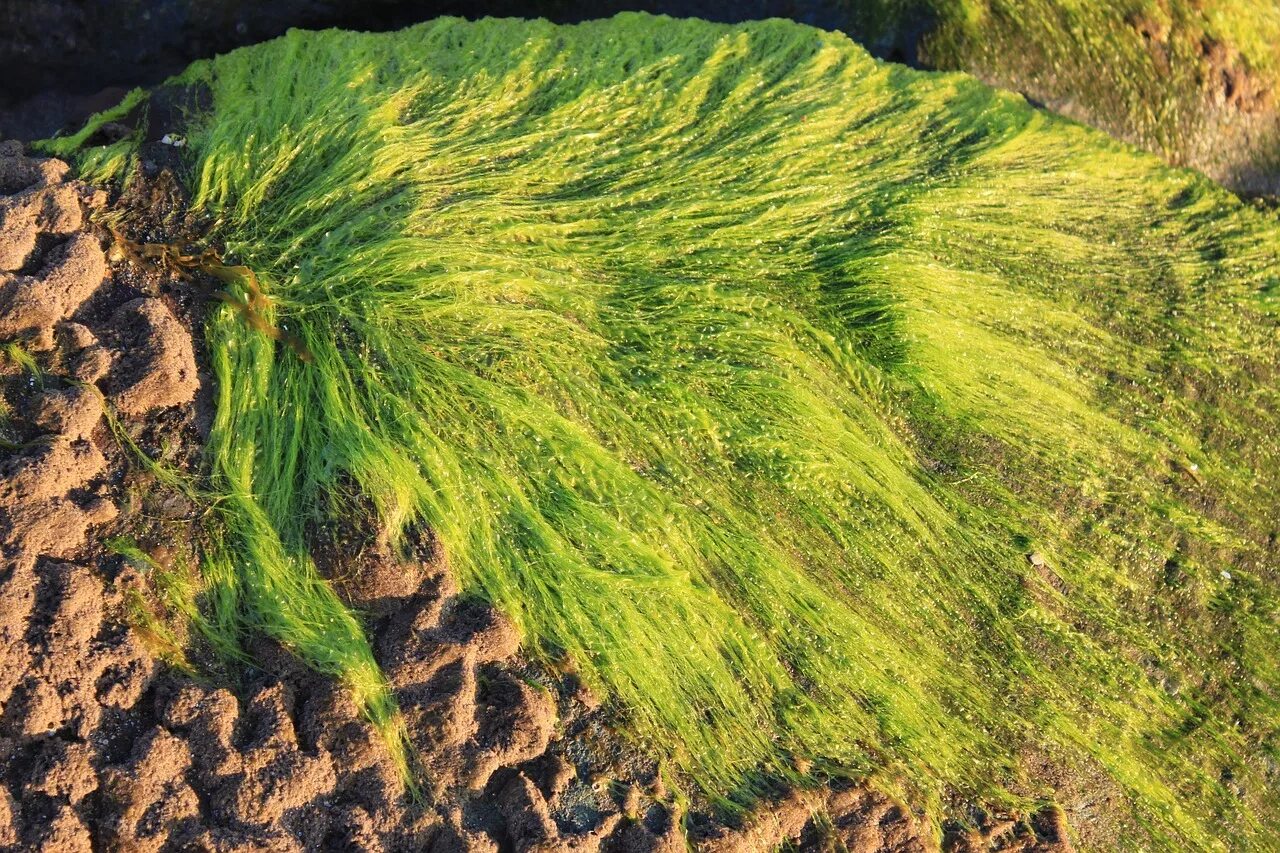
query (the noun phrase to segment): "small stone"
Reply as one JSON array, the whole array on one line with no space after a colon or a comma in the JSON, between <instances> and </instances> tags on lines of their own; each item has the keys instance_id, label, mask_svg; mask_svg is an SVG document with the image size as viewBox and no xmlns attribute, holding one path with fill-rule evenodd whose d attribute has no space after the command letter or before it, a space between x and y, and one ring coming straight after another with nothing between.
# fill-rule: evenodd
<instances>
[{"instance_id":1,"label":"small stone","mask_svg":"<svg viewBox=\"0 0 1280 853\"><path fill-rule=\"evenodd\" d=\"M101 346L93 346L83 350L77 358L71 372L72 376L78 380L90 384L95 384L109 373L114 363L113 353Z\"/></svg>"},{"instance_id":2,"label":"small stone","mask_svg":"<svg viewBox=\"0 0 1280 853\"><path fill-rule=\"evenodd\" d=\"M641 801L639 789L635 784L628 785L623 793L620 805L623 813L628 819L635 820L638 816Z\"/></svg>"},{"instance_id":3,"label":"small stone","mask_svg":"<svg viewBox=\"0 0 1280 853\"><path fill-rule=\"evenodd\" d=\"M140 417L154 410L189 403L195 398L199 383L191 336L162 300L155 298L140 298L127 303L117 310L114 321L122 334L121 348L125 356L113 367L111 400L121 414L132 417Z\"/></svg>"},{"instance_id":4,"label":"small stone","mask_svg":"<svg viewBox=\"0 0 1280 853\"><path fill-rule=\"evenodd\" d=\"M103 400L96 391L80 387L64 389L47 391L38 399L36 406L35 423L46 431L60 433L72 439L87 438L103 416Z\"/></svg>"},{"instance_id":5,"label":"small stone","mask_svg":"<svg viewBox=\"0 0 1280 853\"><path fill-rule=\"evenodd\" d=\"M98 339L89 328L80 323L65 321L57 325L57 332L68 352L75 353L97 344Z\"/></svg>"},{"instance_id":6,"label":"small stone","mask_svg":"<svg viewBox=\"0 0 1280 853\"><path fill-rule=\"evenodd\" d=\"M40 677L29 677L15 692L14 697L7 709L10 717L9 723L21 734L32 738L44 736L60 727L64 721L64 714L61 700L51 682Z\"/></svg>"}]
</instances>

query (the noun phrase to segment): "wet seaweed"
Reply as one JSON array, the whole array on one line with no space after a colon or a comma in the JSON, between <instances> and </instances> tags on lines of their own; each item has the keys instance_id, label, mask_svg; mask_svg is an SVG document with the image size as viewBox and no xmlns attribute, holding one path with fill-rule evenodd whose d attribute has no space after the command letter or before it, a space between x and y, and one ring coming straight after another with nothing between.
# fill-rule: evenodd
<instances>
[{"instance_id":1,"label":"wet seaweed","mask_svg":"<svg viewBox=\"0 0 1280 853\"><path fill-rule=\"evenodd\" d=\"M361 628L309 559L306 530L341 513L354 482L394 541L411 523L429 526L464 585L513 616L533 656L570 659L593 689L617 702L630 735L722 804L745 803L774 780L883 773L935 808L952 795L1025 805L1045 783L1026 777L1021 758L1044 751L1102 771L1125 795L1130 841L1170 848L1215 845L1224 832L1266 847L1280 823L1266 758L1280 726L1274 510L1279 506L1275 319L1265 301L1280 240L1275 214L1247 206L1211 184L960 75L928 75L877 62L843 36L776 21L732 27L629 15L567 28L540 22L441 20L393 34L301 33L194 65L179 82L208 85L213 105L186 129L195 208L217 220L216 237L254 276L228 272L245 301L215 312L206 332L218 395L207 455L221 536L202 558L213 624L231 634L261 629L346 684L397 744L396 708ZM282 344L284 330L312 357Z\"/></svg>"}]
</instances>

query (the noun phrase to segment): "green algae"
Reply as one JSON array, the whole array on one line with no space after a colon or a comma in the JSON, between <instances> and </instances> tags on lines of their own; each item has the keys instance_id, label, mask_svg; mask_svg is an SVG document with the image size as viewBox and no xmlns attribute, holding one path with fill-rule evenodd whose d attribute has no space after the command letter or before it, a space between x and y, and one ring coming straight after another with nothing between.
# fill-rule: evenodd
<instances>
[{"instance_id":1,"label":"green algae","mask_svg":"<svg viewBox=\"0 0 1280 853\"><path fill-rule=\"evenodd\" d=\"M1244 174L1232 174L1243 162L1273 173L1280 169L1280 140L1273 116L1260 126L1252 113L1272 110L1268 95L1257 105L1245 105L1225 119L1218 113L1226 99L1250 95L1235 90L1255 85L1259 94L1275 90L1280 78L1280 7L1268 0L1122 0L1113 3L1088 0L841 0L850 34L872 43L898 42L918 52L929 68L965 70L984 79L1024 91L1068 110L1073 115L1177 163L1207 169L1216 177L1243 180ZM1216 135L1206 138L1205 127L1215 128Z\"/></svg>"},{"instance_id":2,"label":"green algae","mask_svg":"<svg viewBox=\"0 0 1280 853\"><path fill-rule=\"evenodd\" d=\"M402 744L395 707L360 625L319 576L307 552L308 532L369 499L394 538L416 524L431 527L464 586L510 613L536 657L571 660L593 688L616 703L627 731L711 797L738 804L811 761L818 775L875 774L936 809L949 796L1023 804L1054 791L1028 769L1035 755L1109 778L1123 794L1122 842L1172 849L1280 843L1280 804L1270 790L1277 744L1277 455L1276 221L1207 183L960 75L928 75L877 62L844 37L778 21L731 27L629 14L569 28L540 22L440 20L393 34L300 33L192 66L178 82L208 87L212 107L186 127L194 206L212 216L228 257L253 268L272 304L267 320L302 342L310 361L220 307L206 330L218 407L207 450L219 538L204 556L206 626L230 648L245 629L267 631L317 668L345 679L393 744ZM125 168L118 148L84 162L100 175Z\"/></svg>"}]
</instances>

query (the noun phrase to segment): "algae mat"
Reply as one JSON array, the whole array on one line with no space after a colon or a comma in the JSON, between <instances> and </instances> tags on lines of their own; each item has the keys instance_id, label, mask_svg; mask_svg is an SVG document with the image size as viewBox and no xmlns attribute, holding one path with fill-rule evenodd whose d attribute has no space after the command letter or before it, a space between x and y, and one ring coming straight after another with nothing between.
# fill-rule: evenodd
<instances>
[{"instance_id":1,"label":"algae mat","mask_svg":"<svg viewBox=\"0 0 1280 853\"><path fill-rule=\"evenodd\" d=\"M1238 192L1276 196L1280 189L1280 127L1274 95L1280 68L1280 7L1271 0L1125 0L1121 3L1067 0L842 0L849 32L862 43L898 46L931 68L968 71L995 85L1024 92L1053 109L1141 146L1178 165L1193 166Z\"/></svg>"},{"instance_id":2,"label":"algae mat","mask_svg":"<svg viewBox=\"0 0 1280 853\"><path fill-rule=\"evenodd\" d=\"M246 630L266 630L319 669L343 676L394 741L396 711L359 625L313 569L308 532L348 515L363 494L393 537L428 526L466 588L510 613L536 657L579 670L633 736L709 797L745 803L770 782L868 773L934 807L952 796L1021 804L1055 793L1038 766L1105 778L1123 795L1115 831L1149 847L1280 842L1280 804L1276 798L1277 660L1277 219L1204 181L960 75L924 74L875 61L845 37L779 21L733 26L625 15L583 25L443 19L393 34L300 33L194 65L176 81L203 93L183 132L194 206L214 219L212 235L262 286L236 276L206 333L219 391L207 456L220 536L204 557L205 635L232 649ZM139 138L80 152L83 174L121 178Z\"/></svg>"}]
</instances>

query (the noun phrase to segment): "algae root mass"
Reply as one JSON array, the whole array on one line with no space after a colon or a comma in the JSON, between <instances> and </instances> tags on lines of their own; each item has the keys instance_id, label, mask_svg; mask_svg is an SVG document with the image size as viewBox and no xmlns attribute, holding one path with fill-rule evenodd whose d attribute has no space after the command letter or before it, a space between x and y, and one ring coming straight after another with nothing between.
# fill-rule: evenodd
<instances>
[{"instance_id":1,"label":"algae root mass","mask_svg":"<svg viewBox=\"0 0 1280 853\"><path fill-rule=\"evenodd\" d=\"M953 795L1010 800L1053 794L1035 761L1107 779L1124 801L1118 832L1154 846L1280 843L1280 805L1275 786L1278 675L1276 511L1279 507L1276 220L1207 183L960 75L930 75L875 61L845 37L779 21L736 26L629 15L565 28L543 22L438 20L394 34L300 33L193 65L178 82L208 88L210 106L185 129L195 206L215 218L229 257L254 269L280 328L303 343L310 360L221 307L206 332L219 386L208 455L223 537L204 559L208 630L232 643L243 629L266 630L315 666L345 678L394 739L395 711L359 624L318 576L307 552L307 529L340 515L358 488L394 535L417 523L431 528L464 585L514 616L532 654L571 661L598 692L616 702L628 731L713 796L747 802L762 781L811 761L820 773L884 773L929 802ZM130 142L82 152L86 173L118 173Z\"/></svg>"}]
</instances>

